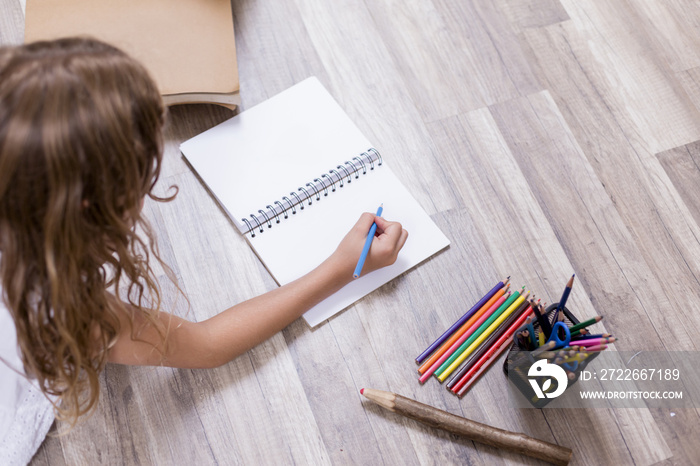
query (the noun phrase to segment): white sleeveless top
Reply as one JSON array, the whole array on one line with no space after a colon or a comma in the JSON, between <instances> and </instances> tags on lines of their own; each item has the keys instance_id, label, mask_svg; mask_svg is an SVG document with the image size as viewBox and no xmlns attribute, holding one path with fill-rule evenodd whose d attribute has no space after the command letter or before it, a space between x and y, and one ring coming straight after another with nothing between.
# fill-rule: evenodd
<instances>
[{"instance_id":1,"label":"white sleeveless top","mask_svg":"<svg viewBox=\"0 0 700 466\"><path fill-rule=\"evenodd\" d=\"M26 465L32 458L43 441L54 420L54 413L52 404L41 392L37 385L20 374L24 373L17 345L14 322L2 299L0 299L0 461L1 465Z\"/></svg>"}]
</instances>

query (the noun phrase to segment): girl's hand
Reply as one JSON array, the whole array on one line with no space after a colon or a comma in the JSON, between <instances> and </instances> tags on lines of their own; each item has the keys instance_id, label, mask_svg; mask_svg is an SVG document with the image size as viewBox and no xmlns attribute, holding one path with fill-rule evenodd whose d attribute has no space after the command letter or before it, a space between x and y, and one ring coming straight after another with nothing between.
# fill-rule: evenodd
<instances>
[{"instance_id":1,"label":"girl's hand","mask_svg":"<svg viewBox=\"0 0 700 466\"><path fill-rule=\"evenodd\" d=\"M377 229L366 260L362 270L362 275L394 263L408 236L408 232L402 228L401 223L388 221L371 213L365 212L341 242L330 259L336 266L342 268L344 274L351 278L358 261L372 223L376 221Z\"/></svg>"}]
</instances>

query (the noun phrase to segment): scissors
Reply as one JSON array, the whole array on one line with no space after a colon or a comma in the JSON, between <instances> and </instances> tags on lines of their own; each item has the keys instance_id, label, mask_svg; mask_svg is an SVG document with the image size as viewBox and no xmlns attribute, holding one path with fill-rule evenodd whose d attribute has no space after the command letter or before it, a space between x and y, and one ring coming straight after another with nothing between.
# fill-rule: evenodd
<instances>
[{"instance_id":1,"label":"scissors","mask_svg":"<svg viewBox=\"0 0 700 466\"><path fill-rule=\"evenodd\" d=\"M578 360L571 362L567 363L563 363L562 366L563 368L572 372L574 372L577 370L579 363L579 361Z\"/></svg>"},{"instance_id":2,"label":"scissors","mask_svg":"<svg viewBox=\"0 0 700 466\"><path fill-rule=\"evenodd\" d=\"M567 347L571 340L571 336L570 331L568 327L565 323L561 322L556 322L553 326L548 342L553 340L555 343L555 348ZM572 362L562 364L562 367L569 371L574 372L578 369L579 361L577 360ZM563 340L560 336L560 331L563 331L564 336Z\"/></svg>"},{"instance_id":3,"label":"scissors","mask_svg":"<svg viewBox=\"0 0 700 466\"><path fill-rule=\"evenodd\" d=\"M571 340L571 337L569 329L565 323L561 322L556 322L552 327L551 333L547 342L554 341L555 343L555 348L559 348L568 346ZM564 331L564 339L560 338L560 331Z\"/></svg>"},{"instance_id":4,"label":"scissors","mask_svg":"<svg viewBox=\"0 0 700 466\"><path fill-rule=\"evenodd\" d=\"M578 355L571 357L567 358L562 366L566 369L574 372L578 369L579 364L584 362L589 356L588 354L583 354L579 353Z\"/></svg>"}]
</instances>

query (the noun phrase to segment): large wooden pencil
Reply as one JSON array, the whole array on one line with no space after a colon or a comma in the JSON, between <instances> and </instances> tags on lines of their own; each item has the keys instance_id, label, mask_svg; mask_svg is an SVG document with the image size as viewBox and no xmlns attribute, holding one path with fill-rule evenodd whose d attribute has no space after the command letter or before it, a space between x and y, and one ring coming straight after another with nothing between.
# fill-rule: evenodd
<instances>
[{"instance_id":1,"label":"large wooden pencil","mask_svg":"<svg viewBox=\"0 0 700 466\"><path fill-rule=\"evenodd\" d=\"M389 410L433 427L445 430L465 437L473 441L540 459L559 465L567 465L571 459L572 453L571 449L556 445L527 436L525 434L512 432L490 426L461 417L391 392L373 389L363 388L360 393L377 404Z\"/></svg>"}]
</instances>

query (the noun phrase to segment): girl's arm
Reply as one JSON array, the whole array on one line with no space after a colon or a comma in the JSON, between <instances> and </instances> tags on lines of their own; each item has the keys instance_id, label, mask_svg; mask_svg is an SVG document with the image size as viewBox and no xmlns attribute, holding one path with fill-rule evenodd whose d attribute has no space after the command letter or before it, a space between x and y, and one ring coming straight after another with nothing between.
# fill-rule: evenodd
<instances>
[{"instance_id":1,"label":"girl's arm","mask_svg":"<svg viewBox=\"0 0 700 466\"><path fill-rule=\"evenodd\" d=\"M137 339L131 340L131 327L126 314L121 317L121 330L108 356L108 362L141 365L163 365L172 367L193 368L216 367L226 363L267 339L284 328L312 307L337 291L351 281L353 272L372 222L376 221L378 228L363 269L365 273L393 264L408 235L399 223L387 221L366 212L342 241L334 253L313 271L295 281L259 296L236 305L203 322L193 323L161 311L159 317L164 327L170 326L167 338L167 354L161 360L162 343L157 331L142 316L136 315L134 323Z\"/></svg>"}]
</instances>

